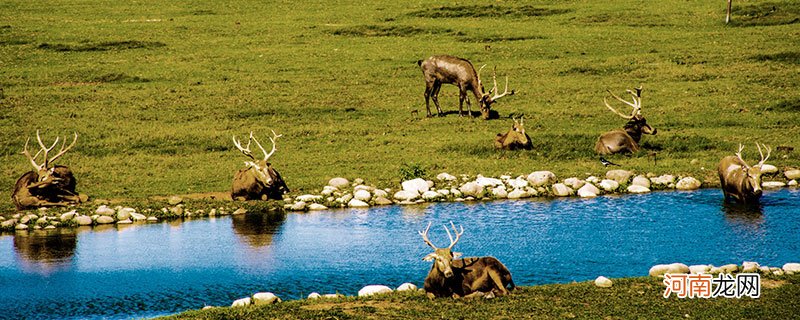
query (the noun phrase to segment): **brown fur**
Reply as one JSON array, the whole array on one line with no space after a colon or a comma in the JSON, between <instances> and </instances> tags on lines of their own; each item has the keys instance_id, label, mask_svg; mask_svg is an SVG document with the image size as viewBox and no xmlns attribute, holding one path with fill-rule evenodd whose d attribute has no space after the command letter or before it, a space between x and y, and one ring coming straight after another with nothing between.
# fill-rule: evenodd
<instances>
[{"instance_id":1,"label":"brown fur","mask_svg":"<svg viewBox=\"0 0 800 320\"><path fill-rule=\"evenodd\" d=\"M616 129L602 134L598 139L595 146L595 152L604 155L618 153L634 153L639 151L639 142L643 133L655 135L657 130L648 125L645 118L640 115L637 115L627 123L623 129Z\"/></svg>"},{"instance_id":2,"label":"brown fur","mask_svg":"<svg viewBox=\"0 0 800 320\"><path fill-rule=\"evenodd\" d=\"M525 122L520 122L515 119L514 123L509 131L504 134L497 133L494 143L495 148L509 150L515 150L519 149L532 150L532 143L530 137L526 133L523 124Z\"/></svg>"},{"instance_id":3,"label":"brown fur","mask_svg":"<svg viewBox=\"0 0 800 320\"><path fill-rule=\"evenodd\" d=\"M266 169L266 173L259 173L257 168L251 167L241 169L235 174L232 185L231 198L239 200L263 200L274 199L281 200L284 194L290 191L288 187L278 172L269 163L263 162L259 164Z\"/></svg>"},{"instance_id":4,"label":"brown fur","mask_svg":"<svg viewBox=\"0 0 800 320\"><path fill-rule=\"evenodd\" d=\"M497 296L509 294L515 287L510 272L500 261L493 257L471 257L462 259L452 260L452 276L446 278L443 272L435 262L424 282L424 290L428 293L435 297L464 297L480 293L488 294L490 292Z\"/></svg>"},{"instance_id":5,"label":"brown fur","mask_svg":"<svg viewBox=\"0 0 800 320\"><path fill-rule=\"evenodd\" d=\"M56 165L50 170L44 170L41 174L34 171L30 171L22 175L17 181L11 197L18 211L32 209L39 207L56 206L65 206L80 203L80 199L75 191L77 182L69 168L65 166Z\"/></svg>"},{"instance_id":6,"label":"brown fur","mask_svg":"<svg viewBox=\"0 0 800 320\"><path fill-rule=\"evenodd\" d=\"M727 200L732 198L738 202L747 204L752 203L757 203L762 195L761 184L761 171L759 166L748 168L747 164L735 156L727 156L720 160L718 168L718 174L725 199Z\"/></svg>"},{"instance_id":7,"label":"brown fur","mask_svg":"<svg viewBox=\"0 0 800 320\"><path fill-rule=\"evenodd\" d=\"M437 55L429 57L425 60L419 60L418 63L422 70L426 84L425 97L428 118L432 116L429 100L432 99L437 109L437 115L442 116L442 111L439 104L438 95L442 84L453 84L459 88L459 115L463 117L463 104L466 99L469 114L471 115L471 106L469 98L467 96L467 92L472 92L479 106L483 119L488 119L490 114L490 107L493 102L490 97L484 95L484 89L479 79L476 70L470 61L460 58L448 55Z\"/></svg>"}]
</instances>

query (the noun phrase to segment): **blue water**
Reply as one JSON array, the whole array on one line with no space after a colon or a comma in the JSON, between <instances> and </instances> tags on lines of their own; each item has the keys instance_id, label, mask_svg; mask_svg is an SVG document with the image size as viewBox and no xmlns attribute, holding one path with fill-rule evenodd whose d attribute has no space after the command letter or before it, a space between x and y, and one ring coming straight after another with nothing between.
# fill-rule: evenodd
<instances>
[{"instance_id":1,"label":"blue water","mask_svg":"<svg viewBox=\"0 0 800 320\"><path fill-rule=\"evenodd\" d=\"M201 308L206 305L229 305L233 300L261 291L272 291L284 299L299 299L313 292L355 294L363 285L380 284L395 286L407 281L421 285L431 264L420 259L430 251L416 232L433 222L429 238L441 247L449 243L441 224L452 220L467 230L455 248L468 256L495 255L509 268L517 285L528 285L589 280L601 275L609 277L644 276L654 263L721 264L756 261L763 265L780 266L787 262L800 262L800 190L785 189L764 194L761 207L751 208L723 205L720 190L709 189L691 192L657 192L641 195L543 201L505 201L474 203L440 203L421 206L395 206L361 210L340 210L278 216L253 215L84 230L0 236L0 319L105 319L150 317Z\"/></svg>"}]
</instances>

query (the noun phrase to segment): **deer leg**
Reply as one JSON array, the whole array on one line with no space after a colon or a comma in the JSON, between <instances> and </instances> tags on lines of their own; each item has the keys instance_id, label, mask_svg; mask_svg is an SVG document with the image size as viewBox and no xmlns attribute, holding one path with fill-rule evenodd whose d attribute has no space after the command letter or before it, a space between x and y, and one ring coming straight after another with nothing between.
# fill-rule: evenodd
<instances>
[{"instance_id":1,"label":"deer leg","mask_svg":"<svg viewBox=\"0 0 800 320\"><path fill-rule=\"evenodd\" d=\"M502 281L502 278L500 274L493 270L492 270L490 271L489 272L489 276L493 283L494 283L495 287L496 288L491 291L497 290L498 291L498 295L505 295L509 294L509 292L506 288Z\"/></svg>"},{"instance_id":2,"label":"deer leg","mask_svg":"<svg viewBox=\"0 0 800 320\"><path fill-rule=\"evenodd\" d=\"M466 92L463 93L464 100L466 100L466 103L468 108L468 112L470 116L472 116L471 109L471 103L469 98L468 97Z\"/></svg>"},{"instance_id":3,"label":"deer leg","mask_svg":"<svg viewBox=\"0 0 800 320\"><path fill-rule=\"evenodd\" d=\"M430 99L434 83L430 82L426 82L426 88L424 94L427 112L427 117L432 117L432 114L430 110Z\"/></svg>"},{"instance_id":4,"label":"deer leg","mask_svg":"<svg viewBox=\"0 0 800 320\"><path fill-rule=\"evenodd\" d=\"M433 97L435 105L437 109L437 115L439 116L443 116L443 113L441 109L439 104L438 97L442 84L442 83L437 81L434 85L433 90Z\"/></svg>"}]
</instances>

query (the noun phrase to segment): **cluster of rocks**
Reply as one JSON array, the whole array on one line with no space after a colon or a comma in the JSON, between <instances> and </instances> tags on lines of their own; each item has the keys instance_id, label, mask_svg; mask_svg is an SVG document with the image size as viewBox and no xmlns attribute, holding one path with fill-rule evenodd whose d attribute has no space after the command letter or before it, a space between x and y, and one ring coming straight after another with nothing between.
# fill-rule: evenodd
<instances>
[{"instance_id":1,"label":"cluster of rocks","mask_svg":"<svg viewBox=\"0 0 800 320\"><path fill-rule=\"evenodd\" d=\"M733 264L729 264L721 266L705 265L695 265L689 266L683 263L661 264L651 267L648 274L653 277L662 277L666 274L713 274L726 273L730 274L735 273L759 273L763 275L771 275L780 276L785 275L800 274L800 263L785 263L782 268L775 267L763 266L756 262L746 261L741 265Z\"/></svg>"},{"instance_id":2,"label":"cluster of rocks","mask_svg":"<svg viewBox=\"0 0 800 320\"><path fill-rule=\"evenodd\" d=\"M394 289L384 285L367 285L358 291L358 297L365 297L396 292L412 292L418 290L417 286L411 283L404 283ZM270 292L259 292L247 297L238 299L232 302L231 307L244 307L252 305L261 305L272 304L282 302L282 300L274 294ZM338 293L328 294L320 294L316 292L313 292L306 298L311 300L316 299L322 299L341 298L346 296ZM204 309L213 308L214 307L209 306L202 308Z\"/></svg>"}]
</instances>

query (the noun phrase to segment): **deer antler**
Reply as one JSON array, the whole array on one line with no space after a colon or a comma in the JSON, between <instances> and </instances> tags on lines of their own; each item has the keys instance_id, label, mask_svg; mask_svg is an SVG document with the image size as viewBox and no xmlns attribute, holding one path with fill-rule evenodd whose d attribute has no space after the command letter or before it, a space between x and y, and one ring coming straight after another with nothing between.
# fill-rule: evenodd
<instances>
[{"instance_id":1,"label":"deer antler","mask_svg":"<svg viewBox=\"0 0 800 320\"><path fill-rule=\"evenodd\" d=\"M450 223L456 235L456 237L454 241L446 225L444 227L447 233L450 240L450 244L448 248L452 249L454 246L459 240L461 236L464 232L463 226L461 226L461 232L458 232L458 230L455 226L452 221Z\"/></svg>"},{"instance_id":2,"label":"deer antler","mask_svg":"<svg viewBox=\"0 0 800 320\"><path fill-rule=\"evenodd\" d=\"M429 239L427 234L431 226L431 222L429 222L429 223L425 230L423 231L418 231L418 235L419 233L422 237L424 242L429 246L435 250L438 249Z\"/></svg>"},{"instance_id":3,"label":"deer antler","mask_svg":"<svg viewBox=\"0 0 800 320\"><path fill-rule=\"evenodd\" d=\"M234 145L235 145L237 149L247 156L253 160L256 160L252 153L250 149L250 144L253 138L253 134L251 130L250 134L250 138L246 147L243 148L240 141L235 138L235 135L232 137Z\"/></svg>"},{"instance_id":4,"label":"deer antler","mask_svg":"<svg viewBox=\"0 0 800 320\"><path fill-rule=\"evenodd\" d=\"M604 103L607 108L616 114L624 118L629 120L638 114L641 114L641 92L642 88L641 86L638 88L633 88L637 91L635 93L631 90L626 90L626 92L630 93L633 99L633 103L627 101L619 97L609 90L607 91L612 97L621 102L632 107L633 109L630 115L626 115L618 111L609 105L605 97L604 98Z\"/></svg>"},{"instance_id":5,"label":"deer antler","mask_svg":"<svg viewBox=\"0 0 800 320\"><path fill-rule=\"evenodd\" d=\"M482 86L482 81L480 75L481 72L484 67L486 67L486 63L479 68L479 69L477 73L478 81L479 86ZM484 96L488 95L484 93Z\"/></svg>"},{"instance_id":6,"label":"deer antler","mask_svg":"<svg viewBox=\"0 0 800 320\"><path fill-rule=\"evenodd\" d=\"M744 164L744 167L748 169L751 168L743 158L741 154L742 151L744 147L740 142L738 152L735 153L735 154L740 161Z\"/></svg>"},{"instance_id":7,"label":"deer antler","mask_svg":"<svg viewBox=\"0 0 800 320\"><path fill-rule=\"evenodd\" d=\"M48 160L46 159L45 166L46 166L50 163L54 162L57 159L63 155L75 145L77 141L78 136L76 132L75 131L73 141L70 145L65 148L66 143L66 139L64 139L60 148L59 152ZM57 137L56 142L59 141ZM38 132L37 135L38 137ZM55 147L55 142L54 145ZM46 154L45 157L46 158Z\"/></svg>"},{"instance_id":8,"label":"deer antler","mask_svg":"<svg viewBox=\"0 0 800 320\"><path fill-rule=\"evenodd\" d=\"M515 89L510 92L508 90L508 78L506 75L505 88L504 93L498 95L497 92L498 86L497 88L496 75L496 67L495 65L493 72L493 77L492 75L494 87L489 91L489 94L493 94L491 93L494 92L494 96L490 97L492 101L496 100L507 95L514 95L515 93Z\"/></svg>"},{"instance_id":9,"label":"deer antler","mask_svg":"<svg viewBox=\"0 0 800 320\"><path fill-rule=\"evenodd\" d=\"M60 140L60 137L56 137L56 139L50 147L47 147L42 140L38 129L36 135L40 149L33 157L28 150L28 146L30 138L27 139L22 153L38 171L49 167L49 165L64 154L73 147L76 143L78 135L74 133L75 137L70 145L65 147L66 143L66 139L64 139L59 151L55 156L48 158L48 153L53 150ZM38 164L35 159L37 159L42 152L44 160L43 164Z\"/></svg>"},{"instance_id":10,"label":"deer antler","mask_svg":"<svg viewBox=\"0 0 800 320\"><path fill-rule=\"evenodd\" d=\"M759 144L760 143L756 143L757 146L761 157L761 161L755 166L761 167L766 161L769 157L771 153L771 149L768 146L764 145L763 145L767 151L767 153L766 157L765 157Z\"/></svg>"}]
</instances>

